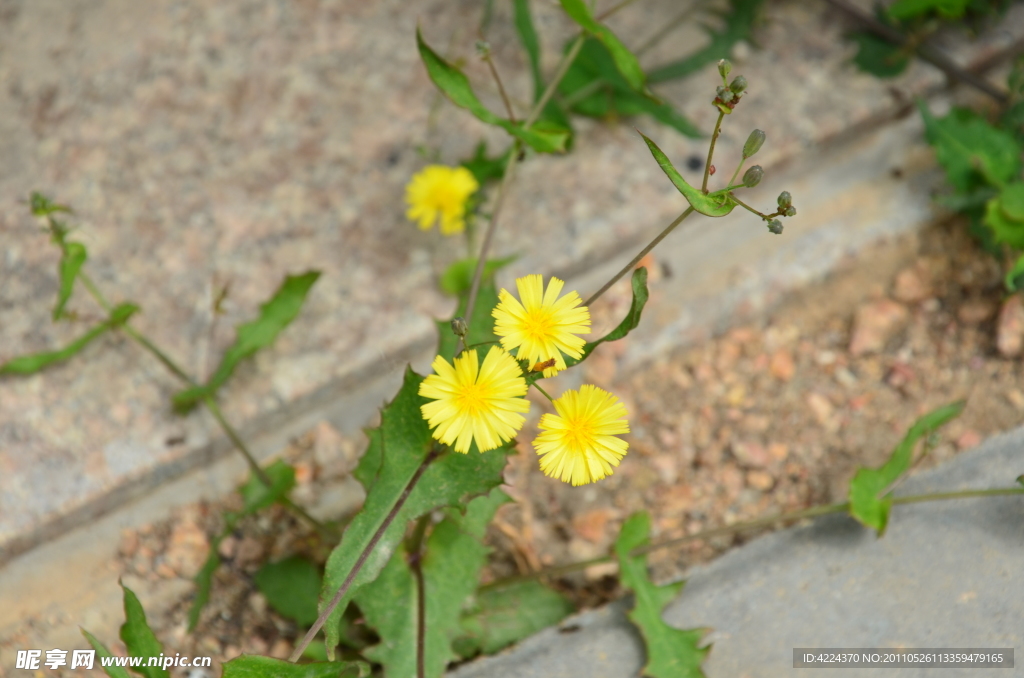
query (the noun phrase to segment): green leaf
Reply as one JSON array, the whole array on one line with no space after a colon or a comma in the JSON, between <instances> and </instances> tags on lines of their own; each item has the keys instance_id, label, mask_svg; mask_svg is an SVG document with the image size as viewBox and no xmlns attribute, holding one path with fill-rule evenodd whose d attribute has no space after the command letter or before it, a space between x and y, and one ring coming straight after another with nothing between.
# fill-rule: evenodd
<instances>
[{"instance_id":1,"label":"green leaf","mask_svg":"<svg viewBox=\"0 0 1024 678\"><path fill-rule=\"evenodd\" d=\"M724 22L722 29L718 30L705 26L711 38L709 43L702 48L679 60L651 69L648 74L648 82L655 83L686 77L708 65L730 56L733 46L741 41L754 42L752 33L765 0L731 0L728 8L714 13L719 15Z\"/></svg>"},{"instance_id":2,"label":"green leaf","mask_svg":"<svg viewBox=\"0 0 1024 678\"><path fill-rule=\"evenodd\" d=\"M273 343L279 333L291 323L300 312L309 291L320 275L320 271L309 271L299 276L287 276L272 298L261 306L259 317L255 320L237 327L237 335L234 344L227 349L217 369L205 385L183 390L173 396L174 408L181 413L188 412L207 396L212 396L226 382L240 362Z\"/></svg>"},{"instance_id":3,"label":"green leaf","mask_svg":"<svg viewBox=\"0 0 1024 678\"><path fill-rule=\"evenodd\" d=\"M1010 219L1017 221L1024 222L1024 183L1015 180L1004 187L999 196L999 202L1000 208L1005 216Z\"/></svg>"},{"instance_id":4,"label":"green leaf","mask_svg":"<svg viewBox=\"0 0 1024 678\"><path fill-rule=\"evenodd\" d=\"M467 77L455 66L444 60L426 44L417 27L417 42L420 55L433 82L454 104L469 111L481 121L503 128L510 134L520 139L538 152L564 152L569 135L568 130L560 129L555 131L533 127L527 130L520 125L495 115L482 104L474 93Z\"/></svg>"},{"instance_id":5,"label":"green leaf","mask_svg":"<svg viewBox=\"0 0 1024 678\"><path fill-rule=\"evenodd\" d=\"M60 277L60 289L58 295L58 300L52 315L53 320L57 320L64 315L64 308L72 293L75 280L87 257L86 247L79 243L66 240L63 244L63 253L59 267Z\"/></svg>"},{"instance_id":6,"label":"green leaf","mask_svg":"<svg viewBox=\"0 0 1024 678\"><path fill-rule=\"evenodd\" d=\"M32 192L30 198L30 208L34 216L41 217L45 217L58 212L72 213L71 207L55 203L46 196L38 192Z\"/></svg>"},{"instance_id":7,"label":"green leaf","mask_svg":"<svg viewBox=\"0 0 1024 678\"><path fill-rule=\"evenodd\" d=\"M701 190L689 185L674 167L671 162L655 143L644 134L640 133L661 168L695 211L710 217L720 217L729 214L737 204L729 195L720 193L704 194Z\"/></svg>"},{"instance_id":8,"label":"green leaf","mask_svg":"<svg viewBox=\"0 0 1024 678\"><path fill-rule=\"evenodd\" d=\"M663 608L681 592L685 582L660 586L653 585L647 573L646 556L629 556L632 550L647 543L650 527L649 517L644 511L633 515L626 521L613 548L620 564L620 578L623 586L635 594L634 609L628 613L628 617L639 629L644 639L647 652L647 662L641 674L655 678L680 678L705 676L700 666L710 649L697 647L708 629L677 629L666 624L661 616Z\"/></svg>"},{"instance_id":9,"label":"green leaf","mask_svg":"<svg viewBox=\"0 0 1024 678\"><path fill-rule=\"evenodd\" d=\"M278 562L264 564L254 576L254 581L269 603L280 614L294 621L300 626L310 626L318 617L317 603L321 585L321 577L318 566L308 560L299 556L294 556Z\"/></svg>"},{"instance_id":10,"label":"green leaf","mask_svg":"<svg viewBox=\"0 0 1024 678\"><path fill-rule=\"evenodd\" d=\"M263 471L271 480L271 488L266 487L259 478L251 474L244 485L238 490L244 501L242 510L237 512L227 511L223 514L225 525L221 533L212 540L206 561L194 579L197 589L189 614L189 631L194 630L199 620L202 609L209 600L213 577L221 562L218 552L219 546L223 539L233 531L239 520L269 506L288 494L295 485L294 468L282 460L277 460Z\"/></svg>"},{"instance_id":11,"label":"green leaf","mask_svg":"<svg viewBox=\"0 0 1024 678\"><path fill-rule=\"evenodd\" d=\"M369 675L369 666L364 662L319 662L303 664L296 664L283 660L264 656L242 655L224 664L222 678L355 678Z\"/></svg>"},{"instance_id":12,"label":"green leaf","mask_svg":"<svg viewBox=\"0 0 1024 678\"><path fill-rule=\"evenodd\" d=\"M1018 249L1024 248L1024 222L1008 218L1004 208L1003 210L1001 196L990 199L986 205L983 222L990 229L993 240L996 244L1006 243Z\"/></svg>"},{"instance_id":13,"label":"green leaf","mask_svg":"<svg viewBox=\"0 0 1024 678\"><path fill-rule=\"evenodd\" d=\"M381 447L383 456L378 474L368 493L362 509L349 524L341 541L328 558L320 602L320 612L324 610L405 490L425 459L432 444L429 429L420 409L426 400L417 394L423 377L408 369L401 389L392 402L381 411ZM476 496L485 494L503 482L502 474L512 444L481 454L471 450L467 455L447 451L429 465L388 528L383 533L353 580L352 584L325 624L326 645L331 652L338 643L338 622L345 608L358 589L377 577L401 541L407 522L437 508L461 504Z\"/></svg>"},{"instance_id":14,"label":"green leaf","mask_svg":"<svg viewBox=\"0 0 1024 678\"><path fill-rule=\"evenodd\" d=\"M514 22L518 35L527 53L533 82L533 99L535 103L540 100L545 89L545 84L541 70L540 43L534 27L529 5L529 0L513 0ZM551 121L561 128L570 131L570 136L566 143L566 150L572 149L572 134L571 125L568 117L559 105L554 99L549 99L544 108L539 119Z\"/></svg>"},{"instance_id":15,"label":"green leaf","mask_svg":"<svg viewBox=\"0 0 1024 678\"><path fill-rule=\"evenodd\" d=\"M459 653L463 658L468 658L478 653L493 654L506 647L557 623L573 612L573 605L566 597L535 580L527 580L496 589L479 592L472 607L463 617L462 628L465 635L458 639Z\"/></svg>"},{"instance_id":16,"label":"green leaf","mask_svg":"<svg viewBox=\"0 0 1024 678\"><path fill-rule=\"evenodd\" d=\"M910 54L904 49L868 31L855 31L846 36L858 46L857 54L853 58L853 63L861 70L879 78L888 78L895 77L904 72L910 63Z\"/></svg>"},{"instance_id":17,"label":"green leaf","mask_svg":"<svg viewBox=\"0 0 1024 678\"><path fill-rule=\"evenodd\" d=\"M109 330L124 324L130 316L139 310L137 306L126 302L114 308L107 320L95 326L83 335L61 350L49 352L44 352L16 358L0 365L0 375L11 374L29 375L41 370L53 364L69 359L81 351L90 343L98 337Z\"/></svg>"},{"instance_id":18,"label":"green leaf","mask_svg":"<svg viewBox=\"0 0 1024 678\"><path fill-rule=\"evenodd\" d=\"M646 91L646 77L636 57L617 37L608 27L598 22L592 15L589 6L582 0L559 0L566 13L585 31L601 42L608 50L611 55L617 69L634 91L641 92Z\"/></svg>"},{"instance_id":19,"label":"green leaf","mask_svg":"<svg viewBox=\"0 0 1024 678\"><path fill-rule=\"evenodd\" d=\"M361 458L357 467L353 473L354 477L360 482L367 494L375 482L378 475L383 457L383 446L381 428L363 429L369 440L369 445Z\"/></svg>"},{"instance_id":20,"label":"green leaf","mask_svg":"<svg viewBox=\"0 0 1024 678\"><path fill-rule=\"evenodd\" d=\"M634 91L618 71L609 50L595 38L587 38L578 55L559 84L559 92L572 111L581 115L602 119L633 116L646 114L690 137L701 137L699 129L670 105Z\"/></svg>"},{"instance_id":21,"label":"green leaf","mask_svg":"<svg viewBox=\"0 0 1024 678\"><path fill-rule=\"evenodd\" d=\"M120 638L124 643L130 656L144 658L157 657L163 654L163 647L148 625L143 607L132 590L120 583L123 590L124 598L125 621L120 630ZM135 670L148 678L169 678L169 672L162 667L145 666L145 662Z\"/></svg>"},{"instance_id":22,"label":"green leaf","mask_svg":"<svg viewBox=\"0 0 1024 678\"><path fill-rule=\"evenodd\" d=\"M88 631L80 627L81 632L91 646L95 651L97 656L100 660L114 656L105 645L104 645ZM129 674L125 668L117 666L102 666L102 660L93 664L99 667L111 678L129 678Z\"/></svg>"},{"instance_id":23,"label":"green leaf","mask_svg":"<svg viewBox=\"0 0 1024 678\"><path fill-rule=\"evenodd\" d=\"M446 269L439 282L442 291L450 295L457 296L469 291L477 263L477 258L467 258L455 262ZM515 260L515 255L504 258L489 260L485 263L483 274L483 281L492 280L494 273Z\"/></svg>"},{"instance_id":24,"label":"green leaf","mask_svg":"<svg viewBox=\"0 0 1024 678\"><path fill-rule=\"evenodd\" d=\"M1004 283L1007 290L1011 292L1017 292L1024 288L1024 255L1020 255L1015 262L1013 266L1007 273L1004 278Z\"/></svg>"},{"instance_id":25,"label":"green leaf","mask_svg":"<svg viewBox=\"0 0 1024 678\"><path fill-rule=\"evenodd\" d=\"M434 527L425 545L422 565L425 599L425 676L441 677L448 663L457 658L451 647L453 638L458 635L463 604L475 589L489 549L480 542L487 525L499 506L510 499L499 490L493 490L490 495L476 498L468 504L465 516L449 510L444 519ZM381 643L364 651L366 657L383 665L387 676L416 675L418 590L405 549L398 549L379 578L361 590L355 598L367 621L380 635Z\"/></svg>"},{"instance_id":26,"label":"green leaf","mask_svg":"<svg viewBox=\"0 0 1024 678\"><path fill-rule=\"evenodd\" d=\"M566 357L567 368L578 364L587 358L598 345L607 342L616 341L626 336L639 325L642 312L649 298L649 292L647 286L648 271L644 266L634 270L631 278L632 294L632 302L628 313L616 328L603 337L595 341L586 343L582 351L582 357L578 360L571 357Z\"/></svg>"},{"instance_id":27,"label":"green leaf","mask_svg":"<svg viewBox=\"0 0 1024 678\"><path fill-rule=\"evenodd\" d=\"M945 19L957 19L963 17L971 0L897 0L886 10L891 18L898 20L908 20L924 16L933 11Z\"/></svg>"},{"instance_id":28,"label":"green leaf","mask_svg":"<svg viewBox=\"0 0 1024 678\"><path fill-rule=\"evenodd\" d=\"M985 183L1001 187L1019 175L1021 167L1021 148L1013 136L992 126L975 113L967 109L955 108L942 118L935 118L922 100L918 104L924 121L926 138L935 150L938 161L944 167L949 183L960 192L969 193Z\"/></svg>"},{"instance_id":29,"label":"green leaf","mask_svg":"<svg viewBox=\"0 0 1024 678\"><path fill-rule=\"evenodd\" d=\"M883 498L879 496L881 492L893 484L910 466L913 451L917 442L960 414L965 406L965 401L958 401L932 411L919 418L911 427L885 463L877 469L859 468L850 484L850 515L863 524L876 530L880 536L885 532L892 502L887 492Z\"/></svg>"},{"instance_id":30,"label":"green leaf","mask_svg":"<svg viewBox=\"0 0 1024 678\"><path fill-rule=\"evenodd\" d=\"M486 157L486 141L480 141L476 147L473 157L460 163L462 167L468 169L481 186L492 180L500 180L504 175L505 169L512 151L512 146L503 154L494 158Z\"/></svg>"}]
</instances>

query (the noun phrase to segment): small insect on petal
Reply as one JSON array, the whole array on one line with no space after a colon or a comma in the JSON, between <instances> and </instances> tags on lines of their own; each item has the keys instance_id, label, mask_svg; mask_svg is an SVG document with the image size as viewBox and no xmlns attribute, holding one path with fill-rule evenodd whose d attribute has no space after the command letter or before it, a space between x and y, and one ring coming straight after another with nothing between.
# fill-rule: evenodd
<instances>
[{"instance_id":1,"label":"small insect on petal","mask_svg":"<svg viewBox=\"0 0 1024 678\"><path fill-rule=\"evenodd\" d=\"M541 362L536 363L531 369L531 371L536 372L541 372L552 367L556 364L556 358L551 358L551 359Z\"/></svg>"}]
</instances>

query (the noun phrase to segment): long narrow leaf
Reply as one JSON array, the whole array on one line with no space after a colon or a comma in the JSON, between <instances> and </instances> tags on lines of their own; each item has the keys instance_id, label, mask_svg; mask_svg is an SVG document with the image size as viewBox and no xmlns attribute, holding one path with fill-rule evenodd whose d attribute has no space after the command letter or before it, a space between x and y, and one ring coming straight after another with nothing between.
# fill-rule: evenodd
<instances>
[{"instance_id":1,"label":"long narrow leaf","mask_svg":"<svg viewBox=\"0 0 1024 678\"><path fill-rule=\"evenodd\" d=\"M80 270L87 258L86 248L78 242L65 241L63 245L63 254L59 265L60 279L60 287L58 295L58 299L52 314L53 321L59 319L64 313L64 309L72 293L74 284Z\"/></svg>"},{"instance_id":2,"label":"long narrow leaf","mask_svg":"<svg viewBox=\"0 0 1024 678\"><path fill-rule=\"evenodd\" d=\"M456 67L446 61L430 48L417 29L417 42L419 51L429 76L436 86L456 105L467 110L483 122L500 127L521 140L538 152L561 152L565 150L569 135L569 131L549 124L545 126L535 126L527 129L493 113L482 104L474 93L467 77Z\"/></svg>"},{"instance_id":3,"label":"long narrow leaf","mask_svg":"<svg viewBox=\"0 0 1024 678\"><path fill-rule=\"evenodd\" d=\"M644 92L646 88L646 77L636 57L607 26L600 23L592 16L589 6L582 0L560 0L563 9L582 29L597 38L610 52L618 70L633 89L638 92Z\"/></svg>"},{"instance_id":4,"label":"long narrow leaf","mask_svg":"<svg viewBox=\"0 0 1024 678\"><path fill-rule=\"evenodd\" d=\"M81 351L90 343L105 332L122 324L133 314L139 310L137 306L125 303L120 305L113 310L109 319L95 326L83 335L63 349L56 351L33 354L13 359L0 366L0 375L11 374L29 375L56 363L69 359Z\"/></svg>"},{"instance_id":5,"label":"long narrow leaf","mask_svg":"<svg viewBox=\"0 0 1024 678\"><path fill-rule=\"evenodd\" d=\"M297 664L271 657L251 655L242 655L224 664L222 678L361 678L369 675L370 667L366 662L319 662L304 664Z\"/></svg>"},{"instance_id":6,"label":"long narrow leaf","mask_svg":"<svg viewBox=\"0 0 1024 678\"><path fill-rule=\"evenodd\" d=\"M142 605L132 590L121 584L124 596L125 623L121 626L120 636L126 647L130 656L146 659L136 670L147 678L170 678L167 670L160 666L146 666L149 657L158 657L163 654L163 647L149 626Z\"/></svg>"},{"instance_id":7,"label":"long narrow leaf","mask_svg":"<svg viewBox=\"0 0 1024 678\"><path fill-rule=\"evenodd\" d=\"M239 326L235 342L225 353L217 369L206 384L178 392L173 398L175 409L182 413L190 411L205 397L213 395L229 378L240 362L273 343L279 333L289 325L300 312L310 289L320 275L320 271L309 271L299 276L287 276L271 299L261 306L259 318Z\"/></svg>"},{"instance_id":8,"label":"long narrow leaf","mask_svg":"<svg viewBox=\"0 0 1024 678\"><path fill-rule=\"evenodd\" d=\"M114 656L105 645L89 632L83 628L80 628L81 632L86 639L95 651L100 660L99 667L111 678L130 678L128 672L125 668L117 666L103 666L102 659L106 658L110 658Z\"/></svg>"},{"instance_id":9,"label":"long narrow leaf","mask_svg":"<svg viewBox=\"0 0 1024 678\"><path fill-rule=\"evenodd\" d=\"M737 204L728 195L718 194L705 194L700 190L689 184L674 167L668 158L655 143L644 134L640 133L658 164L674 185L696 211L709 217L721 217L730 213Z\"/></svg>"}]
</instances>

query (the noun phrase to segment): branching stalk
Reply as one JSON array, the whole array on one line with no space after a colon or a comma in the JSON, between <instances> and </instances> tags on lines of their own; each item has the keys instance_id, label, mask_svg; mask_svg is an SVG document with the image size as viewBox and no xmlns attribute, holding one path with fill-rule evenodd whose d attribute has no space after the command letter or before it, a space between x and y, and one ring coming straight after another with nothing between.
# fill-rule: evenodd
<instances>
[{"instance_id":1,"label":"branching stalk","mask_svg":"<svg viewBox=\"0 0 1024 678\"><path fill-rule=\"evenodd\" d=\"M707 187L710 174L710 169L712 164L713 154L716 143L721 131L721 126L725 113L720 110L709 145L709 149L702 182L702 190L705 194L709 192Z\"/></svg>"}]
</instances>

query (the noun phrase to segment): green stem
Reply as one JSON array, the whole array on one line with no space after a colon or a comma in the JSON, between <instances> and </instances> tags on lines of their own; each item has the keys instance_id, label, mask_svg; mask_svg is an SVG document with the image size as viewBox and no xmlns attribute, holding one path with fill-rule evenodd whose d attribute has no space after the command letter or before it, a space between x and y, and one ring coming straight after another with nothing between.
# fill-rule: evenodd
<instances>
[{"instance_id":1,"label":"green stem","mask_svg":"<svg viewBox=\"0 0 1024 678\"><path fill-rule=\"evenodd\" d=\"M547 399L553 403L554 399L541 387L534 381L533 385L536 389L544 395Z\"/></svg>"},{"instance_id":2,"label":"green stem","mask_svg":"<svg viewBox=\"0 0 1024 678\"><path fill-rule=\"evenodd\" d=\"M714 129L709 146L708 154L702 182L702 192L708 193L707 188L715 145L721 131L721 126L725 113L720 110Z\"/></svg>"},{"instance_id":3,"label":"green stem","mask_svg":"<svg viewBox=\"0 0 1024 678\"><path fill-rule=\"evenodd\" d=\"M741 201L732 194L730 194L730 198L738 205L757 215L765 220L769 220L771 217L762 213Z\"/></svg>"},{"instance_id":4,"label":"green stem","mask_svg":"<svg viewBox=\"0 0 1024 678\"><path fill-rule=\"evenodd\" d=\"M490 54L488 53L484 60L487 64L496 84L510 120L513 124L516 123L516 117L510 101Z\"/></svg>"},{"instance_id":5,"label":"green stem","mask_svg":"<svg viewBox=\"0 0 1024 678\"><path fill-rule=\"evenodd\" d=\"M418 519L412 535L409 541L408 556L408 562L416 583L417 599L416 657L417 673L417 678L425 678L425 652L426 616L425 583L422 569L423 549L426 531L431 521L429 512Z\"/></svg>"},{"instance_id":6,"label":"green stem","mask_svg":"<svg viewBox=\"0 0 1024 678\"><path fill-rule=\"evenodd\" d=\"M607 18L636 1L637 0L621 0L620 2L594 18L597 21L602 21Z\"/></svg>"},{"instance_id":7,"label":"green stem","mask_svg":"<svg viewBox=\"0 0 1024 678\"><path fill-rule=\"evenodd\" d=\"M644 248L625 266L602 287L589 298L583 305L589 306L609 289L613 285L620 279L635 267L637 263L665 238L681 222L694 212L693 207L689 207L682 213Z\"/></svg>"},{"instance_id":8,"label":"green stem","mask_svg":"<svg viewBox=\"0 0 1024 678\"><path fill-rule=\"evenodd\" d=\"M690 15L701 6L702 2L694 2L692 5L684 10L638 48L633 51L638 58L658 44L662 40L680 25L688 19Z\"/></svg>"},{"instance_id":9,"label":"green stem","mask_svg":"<svg viewBox=\"0 0 1024 678\"><path fill-rule=\"evenodd\" d=\"M810 508L733 524L729 526L714 528L677 538L663 541L636 548L630 552L630 556L644 555L662 549L694 541L699 541L781 523L786 523L833 514L849 512L850 504L846 502ZM542 577L555 577L585 569L593 565L608 563L615 560L613 556L608 555L574 563L546 568L528 573L500 579L480 587L481 591L491 590L517 583ZM892 505L902 505L958 499L1024 495L1024 487L970 490L940 493L933 493L893 498Z\"/></svg>"},{"instance_id":10,"label":"green stem","mask_svg":"<svg viewBox=\"0 0 1024 678\"><path fill-rule=\"evenodd\" d=\"M730 179L727 188L722 190L732 190L739 187L744 185L735 186L734 182L744 164L748 158L743 156L740 161L734 173Z\"/></svg>"}]
</instances>

